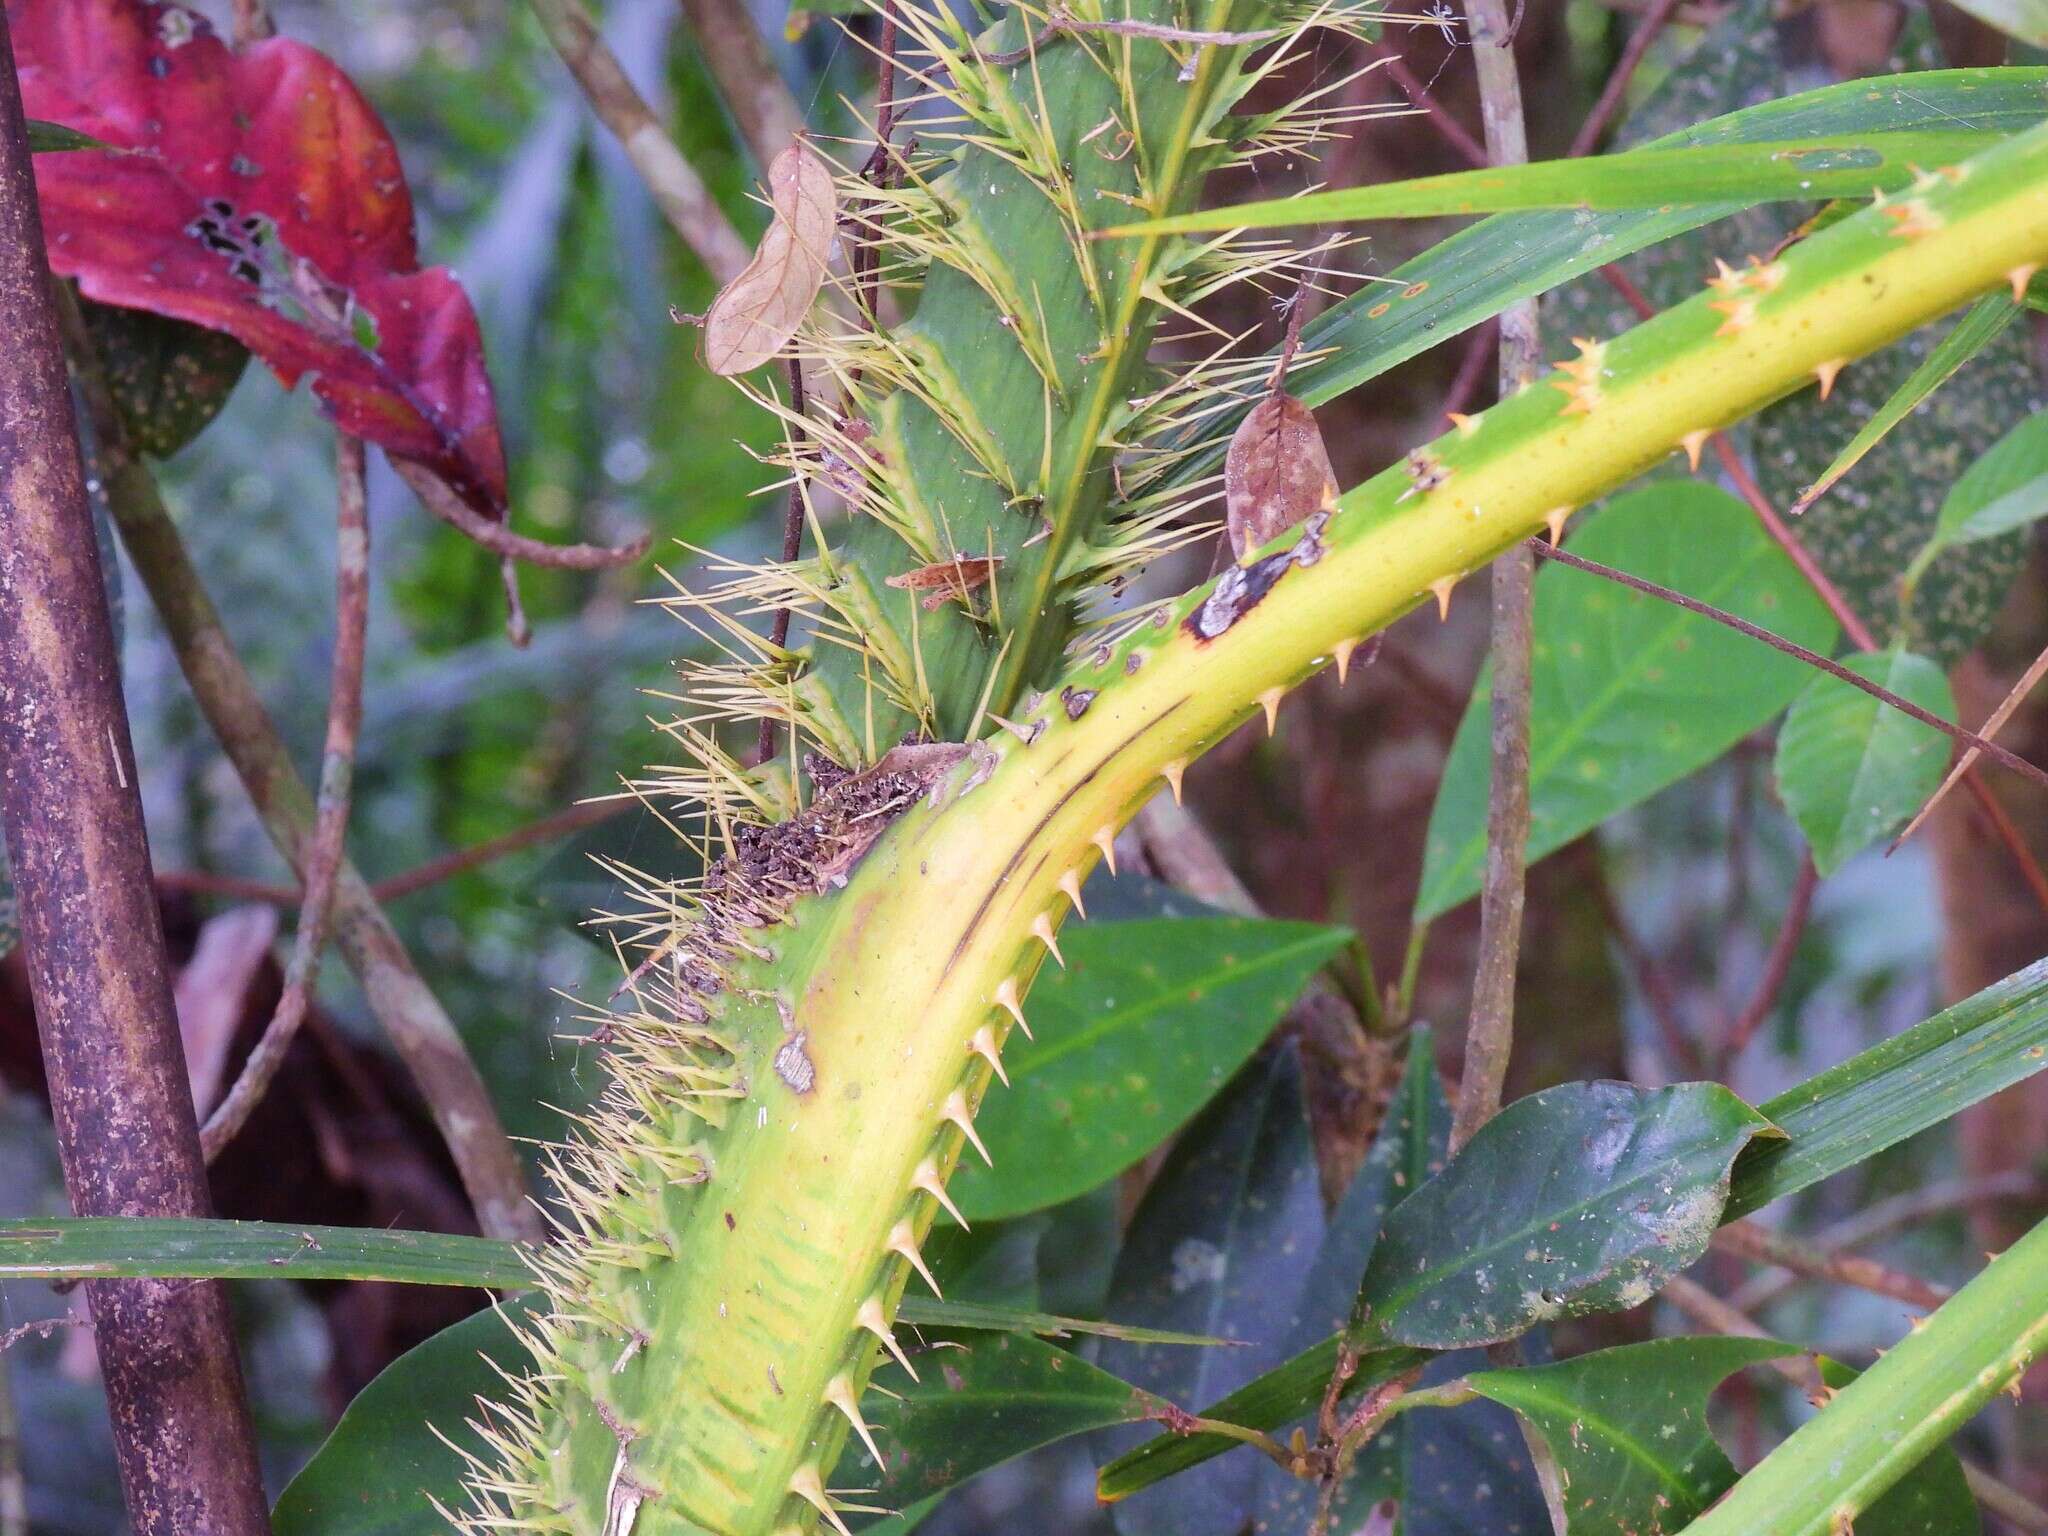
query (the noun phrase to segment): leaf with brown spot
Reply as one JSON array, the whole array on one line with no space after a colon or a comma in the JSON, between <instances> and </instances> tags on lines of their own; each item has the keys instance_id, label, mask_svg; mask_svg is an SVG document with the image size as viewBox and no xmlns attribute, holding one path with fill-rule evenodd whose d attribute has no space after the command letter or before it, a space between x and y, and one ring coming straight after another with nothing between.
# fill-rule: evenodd
<instances>
[{"instance_id":1,"label":"leaf with brown spot","mask_svg":"<svg viewBox=\"0 0 2048 1536\"><path fill-rule=\"evenodd\" d=\"M886 578L886 585L897 589L928 592L922 603L926 611L935 611L947 601L955 598L966 603L970 592L987 584L1004 557L968 557L930 564L899 575Z\"/></svg>"},{"instance_id":2,"label":"leaf with brown spot","mask_svg":"<svg viewBox=\"0 0 2048 1536\"><path fill-rule=\"evenodd\" d=\"M1224 477L1228 531L1234 556L1240 561L1319 510L1333 506L1337 492L1336 476L1313 414L1302 401L1282 391L1270 394L1249 412L1233 434L1226 455Z\"/></svg>"},{"instance_id":3,"label":"leaf with brown spot","mask_svg":"<svg viewBox=\"0 0 2048 1536\"><path fill-rule=\"evenodd\" d=\"M809 145L800 141L776 157L769 174L770 198L775 216L748 266L719 293L705 318L705 359L712 372L725 377L746 373L771 360L793 336L816 299L826 275L836 221L836 191L830 168Z\"/></svg>"}]
</instances>

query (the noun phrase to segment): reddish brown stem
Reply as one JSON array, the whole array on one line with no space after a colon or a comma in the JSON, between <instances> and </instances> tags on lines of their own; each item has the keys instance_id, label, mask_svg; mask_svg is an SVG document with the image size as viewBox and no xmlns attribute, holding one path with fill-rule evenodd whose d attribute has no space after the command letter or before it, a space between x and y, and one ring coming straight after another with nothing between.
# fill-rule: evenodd
<instances>
[{"instance_id":1,"label":"reddish brown stem","mask_svg":"<svg viewBox=\"0 0 2048 1536\"><path fill-rule=\"evenodd\" d=\"M241 1129L274 1080L306 1015L327 939L337 877L342 864L362 706L369 593L369 535L364 477L364 449L361 440L345 435L339 437L336 464L337 533L336 550L337 617L326 732L314 830L305 858L306 899L301 910L278 1007L237 1078L201 1131L202 1151L210 1164Z\"/></svg>"},{"instance_id":2,"label":"reddish brown stem","mask_svg":"<svg viewBox=\"0 0 2048 1536\"><path fill-rule=\"evenodd\" d=\"M1783 920L1769 950L1762 977L1747 1004L1731 1025L1721 1048L1717 1076L1725 1076L1732 1063L1738 1058L1776 1005L1810 915L1813 897L1818 883L1818 873L1810 852L1804 853Z\"/></svg>"},{"instance_id":3,"label":"reddish brown stem","mask_svg":"<svg viewBox=\"0 0 2048 1536\"><path fill-rule=\"evenodd\" d=\"M85 483L9 30L0 13L0 327L9 351L0 373L0 802L61 1162L73 1211L80 1216L209 1216L210 1204L154 891L134 757ZM221 1287L141 1279L86 1282L130 1528L142 1536L197 1532L263 1536L269 1525L226 1296Z\"/></svg>"},{"instance_id":4,"label":"reddish brown stem","mask_svg":"<svg viewBox=\"0 0 2048 1536\"><path fill-rule=\"evenodd\" d=\"M1682 1011L1673 988L1656 959L1632 929L1604 874L1596 841L1586 839L1580 844L1584 848L1590 889L1606 926L1644 997L1674 1068L1690 1076L1699 1070L1699 1051L1684 1023Z\"/></svg>"},{"instance_id":5,"label":"reddish brown stem","mask_svg":"<svg viewBox=\"0 0 2048 1536\"><path fill-rule=\"evenodd\" d=\"M1484 147L1454 114L1435 98L1424 83L1413 73L1400 55L1383 45L1376 45L1368 49L1369 56L1385 59L1384 69L1414 106L1423 111L1447 143L1474 168L1488 168L1492 163Z\"/></svg>"},{"instance_id":6,"label":"reddish brown stem","mask_svg":"<svg viewBox=\"0 0 2048 1536\"><path fill-rule=\"evenodd\" d=\"M1777 1266L1807 1277L1824 1280L1900 1300L1931 1311L1947 1300L1950 1292L1923 1279L1860 1256L1830 1252L1743 1219L1719 1228L1712 1238L1712 1246L1755 1263Z\"/></svg>"},{"instance_id":7,"label":"reddish brown stem","mask_svg":"<svg viewBox=\"0 0 2048 1536\"><path fill-rule=\"evenodd\" d=\"M1629 39L1594 108L1581 126L1568 152L1570 157L1581 157L1593 151L1624 100L1628 86L1647 51L1677 10L1681 0L1652 0Z\"/></svg>"},{"instance_id":8,"label":"reddish brown stem","mask_svg":"<svg viewBox=\"0 0 2048 1536\"><path fill-rule=\"evenodd\" d=\"M651 534L643 534L619 547L582 544L554 545L520 535L475 510L432 471L408 461L393 459L391 464L430 512L487 550L509 560L548 569L597 570L629 565L645 554L651 543Z\"/></svg>"}]
</instances>

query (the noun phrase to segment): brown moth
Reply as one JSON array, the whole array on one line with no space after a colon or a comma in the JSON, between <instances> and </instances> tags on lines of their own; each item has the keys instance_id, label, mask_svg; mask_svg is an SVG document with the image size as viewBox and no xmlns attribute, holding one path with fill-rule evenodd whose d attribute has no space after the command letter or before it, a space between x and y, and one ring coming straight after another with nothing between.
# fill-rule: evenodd
<instances>
[{"instance_id":1,"label":"brown moth","mask_svg":"<svg viewBox=\"0 0 2048 1536\"><path fill-rule=\"evenodd\" d=\"M968 557L927 565L902 574L886 578L886 585L897 589L928 592L922 604L926 611L935 611L947 601L955 599L966 602L970 591L987 584L1004 558L1000 556Z\"/></svg>"},{"instance_id":2,"label":"brown moth","mask_svg":"<svg viewBox=\"0 0 2048 1536\"><path fill-rule=\"evenodd\" d=\"M713 373L726 377L745 373L771 360L795 333L817 297L825 279L836 223L836 188L830 167L801 139L774 159L768 177L774 219L748 265L718 295L705 317L704 359Z\"/></svg>"},{"instance_id":3,"label":"brown moth","mask_svg":"<svg viewBox=\"0 0 2048 1536\"><path fill-rule=\"evenodd\" d=\"M1227 449L1224 473L1227 529L1233 554L1240 563L1254 551L1318 511L1333 507L1338 492L1333 467L1312 412L1302 401L1283 391L1273 390L1250 411L1234 433Z\"/></svg>"}]
</instances>

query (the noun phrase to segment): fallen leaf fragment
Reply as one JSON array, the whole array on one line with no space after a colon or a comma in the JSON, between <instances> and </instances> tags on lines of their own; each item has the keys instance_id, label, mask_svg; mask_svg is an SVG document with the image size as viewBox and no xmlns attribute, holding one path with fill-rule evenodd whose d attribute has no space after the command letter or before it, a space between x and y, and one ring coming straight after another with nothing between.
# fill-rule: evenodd
<instances>
[{"instance_id":1,"label":"fallen leaf fragment","mask_svg":"<svg viewBox=\"0 0 2048 1536\"><path fill-rule=\"evenodd\" d=\"M770 167L769 186L774 218L749 264L719 294L705 317L705 359L712 372L722 376L744 374L771 360L789 342L815 302L827 273L837 216L836 189L830 167L808 144L800 141L778 155Z\"/></svg>"},{"instance_id":2,"label":"fallen leaf fragment","mask_svg":"<svg viewBox=\"0 0 2048 1536\"><path fill-rule=\"evenodd\" d=\"M1260 401L1241 422L1228 445L1224 473L1227 530L1234 556L1239 562L1318 511L1333 507L1337 493L1336 476L1312 411L1295 396L1276 390Z\"/></svg>"}]
</instances>

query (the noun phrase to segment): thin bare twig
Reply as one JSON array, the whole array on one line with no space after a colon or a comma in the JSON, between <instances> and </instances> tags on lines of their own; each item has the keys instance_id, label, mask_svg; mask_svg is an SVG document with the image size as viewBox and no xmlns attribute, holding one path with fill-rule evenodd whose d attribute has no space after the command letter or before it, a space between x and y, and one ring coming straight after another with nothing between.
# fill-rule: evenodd
<instances>
[{"instance_id":1,"label":"thin bare twig","mask_svg":"<svg viewBox=\"0 0 2048 1536\"><path fill-rule=\"evenodd\" d=\"M1538 539L1529 539L1525 546L1541 557L1598 576L1716 622L1763 643L1861 691L1963 745L1974 746L1999 764L2048 789L2048 771L1866 679L1843 665L1714 606L1620 570L1590 561Z\"/></svg>"},{"instance_id":2,"label":"thin bare twig","mask_svg":"<svg viewBox=\"0 0 2048 1536\"><path fill-rule=\"evenodd\" d=\"M653 536L644 533L619 547L584 544L554 545L515 533L504 524L482 515L428 468L409 461L393 458L389 462L430 513L451 525L485 549L504 558L541 568L585 571L615 568L633 563L647 552Z\"/></svg>"},{"instance_id":3,"label":"thin bare twig","mask_svg":"<svg viewBox=\"0 0 2048 1536\"><path fill-rule=\"evenodd\" d=\"M1725 1076L1730 1064L1741 1055L1774 1007L1786 980L1807 922L1819 878L1810 850L1804 853L1781 924L1768 953L1762 977L1741 1013L1733 1021L1722 1044L1717 1075Z\"/></svg>"},{"instance_id":4,"label":"thin bare twig","mask_svg":"<svg viewBox=\"0 0 2048 1536\"><path fill-rule=\"evenodd\" d=\"M689 163L628 76L580 0L531 0L532 7L551 43L576 80L592 110L617 139L668 223L722 287L736 277L751 259L750 250L725 217L700 176Z\"/></svg>"},{"instance_id":5,"label":"thin bare twig","mask_svg":"<svg viewBox=\"0 0 2048 1536\"><path fill-rule=\"evenodd\" d=\"M1582 124L1568 152L1573 159L1589 154L1597 147L1605 131L1624 100L1628 86L1648 49L1679 8L1680 0L1651 0L1625 47L1594 108Z\"/></svg>"},{"instance_id":6,"label":"thin bare twig","mask_svg":"<svg viewBox=\"0 0 2048 1536\"><path fill-rule=\"evenodd\" d=\"M1520 544L1497 557L1492 572L1491 778L1478 950L1463 1067L1449 1140L1454 1155L1499 1108L1513 1043L1514 1001L1526 891L1526 853L1530 817L1529 742L1534 558ZM1501 0L1466 0L1467 25L1477 77L1488 158L1496 165L1526 164L1529 154L1509 17ZM1542 366L1536 301L1531 297L1503 310L1499 322L1500 384L1503 399L1532 381Z\"/></svg>"},{"instance_id":7,"label":"thin bare twig","mask_svg":"<svg viewBox=\"0 0 2048 1536\"><path fill-rule=\"evenodd\" d=\"M207 1217L211 1212L150 862L137 769L90 504L8 19L0 9L0 329L9 350L0 374L0 749L0 811L20 921L21 942L67 1195L77 1216ZM86 1282L129 1527L140 1536L206 1531L224 1536L268 1536L268 1515L226 1293L217 1282L174 1297L162 1280L97 1279Z\"/></svg>"},{"instance_id":8,"label":"thin bare twig","mask_svg":"<svg viewBox=\"0 0 2048 1536\"><path fill-rule=\"evenodd\" d=\"M336 461L336 627L325 740L314 830L305 858L306 892L278 1006L235 1081L202 1128L200 1145L209 1164L242 1128L274 1080L307 1013L327 938L337 876L342 865L362 707L369 594L369 530L366 506L364 445L345 433L338 438Z\"/></svg>"},{"instance_id":9,"label":"thin bare twig","mask_svg":"<svg viewBox=\"0 0 2048 1536\"><path fill-rule=\"evenodd\" d=\"M1896 1299L1927 1310L1940 1306L1951 1293L1949 1289L1859 1255L1838 1253L1745 1220L1722 1225L1712 1237L1712 1246L1753 1263L1771 1265L1810 1278L1824 1280Z\"/></svg>"},{"instance_id":10,"label":"thin bare twig","mask_svg":"<svg viewBox=\"0 0 2048 1536\"><path fill-rule=\"evenodd\" d=\"M682 7L697 48L760 172L765 173L776 155L790 146L805 127L803 112L788 89L750 8L739 0L682 0Z\"/></svg>"},{"instance_id":11,"label":"thin bare twig","mask_svg":"<svg viewBox=\"0 0 2048 1536\"><path fill-rule=\"evenodd\" d=\"M1387 60L1383 67L1410 102L1426 114L1443 139L1474 168L1487 169L1492 163L1484 147L1452 112L1436 99L1428 88L1413 72L1402 57L1385 44L1375 44L1365 50L1370 58Z\"/></svg>"},{"instance_id":12,"label":"thin bare twig","mask_svg":"<svg viewBox=\"0 0 2048 1536\"><path fill-rule=\"evenodd\" d=\"M216 610L151 474L127 439L96 352L67 288L60 303L78 391L91 428L93 465L116 529L157 611L188 684L279 852L302 875L313 835L316 807ZM539 1242L545 1229L527 1194L523 1169L460 1034L424 980L361 875L344 859L336 880L333 934L346 962L361 982L368 1005L405 1062L430 1108L487 1236Z\"/></svg>"},{"instance_id":13,"label":"thin bare twig","mask_svg":"<svg viewBox=\"0 0 2048 1536\"><path fill-rule=\"evenodd\" d=\"M1487 363L1492 359L1497 342L1497 322L1490 320L1474 328L1468 339L1466 348L1441 407L1444 414L1468 412L1476 399L1485 377Z\"/></svg>"},{"instance_id":14,"label":"thin bare twig","mask_svg":"<svg viewBox=\"0 0 2048 1536\"><path fill-rule=\"evenodd\" d=\"M2025 699L2048 673L2048 649L2044 649L2034 660L1980 728L1979 734L1988 739L1994 738ZM1973 748L1964 752L1935 791L1888 847L1887 853L1894 851L1912 835L1964 774L1968 773L1980 754Z\"/></svg>"}]
</instances>

